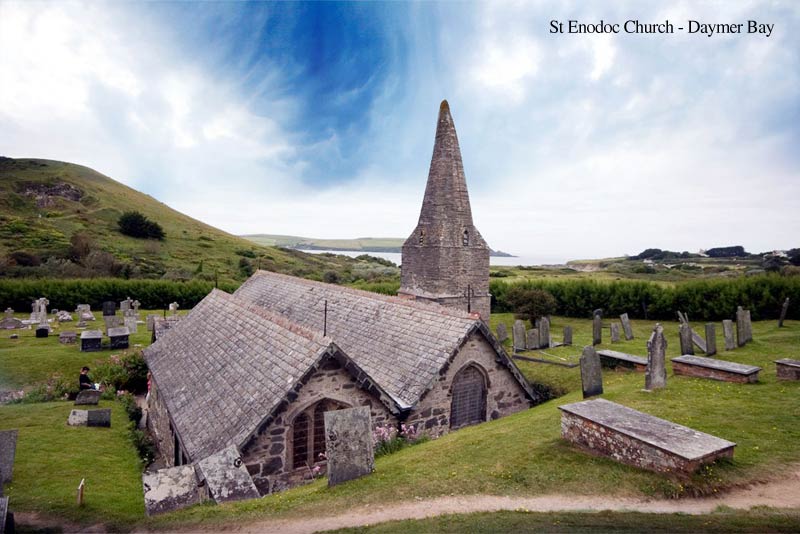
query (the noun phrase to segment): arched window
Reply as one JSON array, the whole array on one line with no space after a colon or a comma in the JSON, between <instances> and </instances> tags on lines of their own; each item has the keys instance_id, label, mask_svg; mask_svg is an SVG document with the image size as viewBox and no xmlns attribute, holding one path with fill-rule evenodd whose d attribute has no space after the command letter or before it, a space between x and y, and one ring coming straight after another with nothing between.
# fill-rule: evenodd
<instances>
[{"instance_id":1,"label":"arched window","mask_svg":"<svg viewBox=\"0 0 800 534\"><path fill-rule=\"evenodd\" d=\"M325 460L319 456L325 451L324 413L349 407L345 404L331 399L323 399L311 405L296 416L292 425L292 468L310 467L319 462Z\"/></svg>"},{"instance_id":2,"label":"arched window","mask_svg":"<svg viewBox=\"0 0 800 534\"><path fill-rule=\"evenodd\" d=\"M424 229L420 229L419 234L418 244L421 246L422 245L424 245L425 234Z\"/></svg>"},{"instance_id":3,"label":"arched window","mask_svg":"<svg viewBox=\"0 0 800 534\"><path fill-rule=\"evenodd\" d=\"M453 379L450 422L450 426L454 429L469 425L475 424L485 421L487 387L483 373L475 365L470 365L459 371Z\"/></svg>"},{"instance_id":4,"label":"arched window","mask_svg":"<svg viewBox=\"0 0 800 534\"><path fill-rule=\"evenodd\" d=\"M464 229L462 237L462 245L465 246L469 246L469 231L466 229Z\"/></svg>"}]
</instances>

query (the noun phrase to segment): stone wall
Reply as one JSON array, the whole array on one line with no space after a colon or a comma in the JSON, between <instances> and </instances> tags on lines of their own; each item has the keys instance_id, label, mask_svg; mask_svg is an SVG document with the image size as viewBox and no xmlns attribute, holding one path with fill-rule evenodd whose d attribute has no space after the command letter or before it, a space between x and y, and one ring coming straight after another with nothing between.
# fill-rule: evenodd
<instances>
[{"instance_id":1,"label":"stone wall","mask_svg":"<svg viewBox=\"0 0 800 534\"><path fill-rule=\"evenodd\" d=\"M160 395L155 379L151 377L151 387L148 407L147 426L152 435L154 443L165 461L166 466L170 467L174 465L174 436L167 409Z\"/></svg>"},{"instance_id":2,"label":"stone wall","mask_svg":"<svg viewBox=\"0 0 800 534\"><path fill-rule=\"evenodd\" d=\"M529 408L531 404L524 391L506 366L496 360L496 354L482 334L477 332L472 334L448 366L443 368L435 385L425 394L406 420L406 424L418 425L432 436L439 436L450 431L451 386L453 379L460 370L470 364L476 364L487 378L486 420L493 420Z\"/></svg>"},{"instance_id":3,"label":"stone wall","mask_svg":"<svg viewBox=\"0 0 800 534\"><path fill-rule=\"evenodd\" d=\"M324 363L316 372L312 374L293 402L274 419L270 425L253 440L242 448L242 458L257 487L262 495L282 490L311 478L310 469L305 465L295 469L291 464L292 438L291 424L295 416L311 405L322 399L331 399L352 407L363 406L370 406L373 426L386 424L397 425L397 420L381 402L368 392L360 388L353 376L343 368L338 361L331 359ZM324 468L324 460L318 463Z\"/></svg>"}]
</instances>

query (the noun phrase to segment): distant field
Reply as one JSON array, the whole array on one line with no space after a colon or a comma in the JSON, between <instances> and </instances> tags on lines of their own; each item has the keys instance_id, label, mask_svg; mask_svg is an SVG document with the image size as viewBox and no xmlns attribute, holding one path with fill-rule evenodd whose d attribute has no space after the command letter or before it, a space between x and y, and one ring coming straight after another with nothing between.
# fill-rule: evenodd
<instances>
[{"instance_id":1,"label":"distant field","mask_svg":"<svg viewBox=\"0 0 800 534\"><path fill-rule=\"evenodd\" d=\"M241 237L264 246L281 246L297 248L305 248L327 250L366 250L389 252L399 252L405 240L401 238L367 238L345 239L322 239L280 235L262 234L242 235Z\"/></svg>"}]
</instances>

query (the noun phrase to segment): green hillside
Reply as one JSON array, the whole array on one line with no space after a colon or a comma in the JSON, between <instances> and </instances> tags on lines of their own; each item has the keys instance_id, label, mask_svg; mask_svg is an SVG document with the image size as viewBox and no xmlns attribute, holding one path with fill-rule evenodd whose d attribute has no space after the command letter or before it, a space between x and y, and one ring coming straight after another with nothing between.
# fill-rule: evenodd
<instances>
[{"instance_id":1,"label":"green hillside","mask_svg":"<svg viewBox=\"0 0 800 534\"><path fill-rule=\"evenodd\" d=\"M329 272L342 273L358 267L364 269L363 263L340 256L316 256L270 246L262 246L219 230L174 210L153 198L86 167L74 164L48 160L0 158L0 276L35 276L65 278L108 276L175 279L202 278L208 280L241 280L253 269L258 268L319 279ZM120 233L117 222L122 213L133 210L139 212L162 227L166 235L163 240L133 238Z\"/></svg>"},{"instance_id":2,"label":"green hillside","mask_svg":"<svg viewBox=\"0 0 800 534\"><path fill-rule=\"evenodd\" d=\"M323 239L281 235L263 234L253 234L240 236L257 244L268 246L282 246L287 247L326 250L338 250L374 252L399 252L405 240L401 238L372 238L368 237L352 239Z\"/></svg>"}]
</instances>

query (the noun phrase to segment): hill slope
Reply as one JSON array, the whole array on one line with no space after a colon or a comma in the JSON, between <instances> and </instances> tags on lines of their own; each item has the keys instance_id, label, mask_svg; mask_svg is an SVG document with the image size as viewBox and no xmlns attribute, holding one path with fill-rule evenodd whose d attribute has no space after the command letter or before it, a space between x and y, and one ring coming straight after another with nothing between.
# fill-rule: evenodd
<instances>
[{"instance_id":1,"label":"hill slope","mask_svg":"<svg viewBox=\"0 0 800 534\"><path fill-rule=\"evenodd\" d=\"M343 257L315 256L296 251L261 246L203 223L174 210L153 198L86 167L74 164L49 160L0 158L0 254L3 258L0 274L66 277L104 275L183 279L195 277L225 280L243 279L248 269L259 268L320 279L325 272L349 269L358 262ZM166 234L164 241L134 238L120 234L117 223L122 212L135 210L162 226ZM82 252L70 245L74 234L83 234L87 245Z\"/></svg>"}]
</instances>

